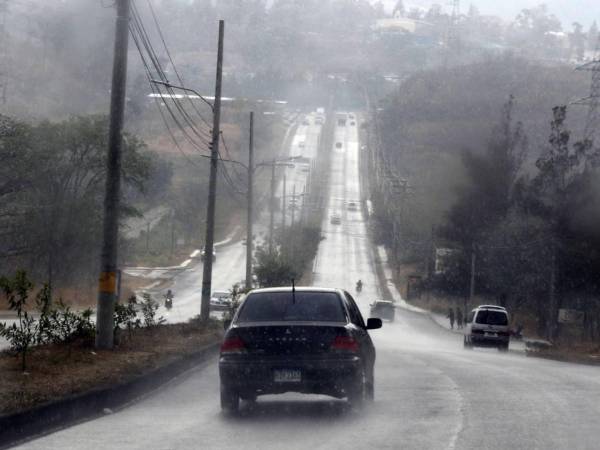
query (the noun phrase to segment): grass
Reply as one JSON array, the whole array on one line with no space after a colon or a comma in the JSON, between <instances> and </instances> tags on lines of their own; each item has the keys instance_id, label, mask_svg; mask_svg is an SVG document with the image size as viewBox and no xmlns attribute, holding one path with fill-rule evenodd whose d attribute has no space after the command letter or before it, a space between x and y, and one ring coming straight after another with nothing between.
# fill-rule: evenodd
<instances>
[{"instance_id":1,"label":"grass","mask_svg":"<svg viewBox=\"0 0 600 450\"><path fill-rule=\"evenodd\" d=\"M216 322L202 327L196 323L164 325L149 329L135 329L130 339L126 332L121 334L121 344L112 351L95 351L88 341L73 344L70 353L67 346L46 345L34 348L28 359L28 368L26 373L21 372L19 358L6 352L0 353L0 415L18 412L58 399L130 380L140 375L170 363L197 351L205 345L219 341L222 334L221 327Z\"/></svg>"}]
</instances>

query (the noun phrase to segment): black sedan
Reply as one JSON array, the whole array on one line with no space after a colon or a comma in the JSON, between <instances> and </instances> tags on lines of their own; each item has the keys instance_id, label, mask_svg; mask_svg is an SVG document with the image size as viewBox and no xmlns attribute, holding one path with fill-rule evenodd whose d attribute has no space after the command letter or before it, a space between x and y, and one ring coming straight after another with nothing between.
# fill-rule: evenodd
<instances>
[{"instance_id":1,"label":"black sedan","mask_svg":"<svg viewBox=\"0 0 600 450\"><path fill-rule=\"evenodd\" d=\"M367 330L381 328L381 319L369 318L366 324L354 300L349 293L341 290L322 288L270 288L251 291L240 306L226 332L221 348L219 364L222 409L231 412L238 411L240 399L253 401L260 395L294 392L329 395L338 398L346 397L350 403L360 405L365 399L370 400L374 398L374 373L375 349Z\"/></svg>"}]
</instances>

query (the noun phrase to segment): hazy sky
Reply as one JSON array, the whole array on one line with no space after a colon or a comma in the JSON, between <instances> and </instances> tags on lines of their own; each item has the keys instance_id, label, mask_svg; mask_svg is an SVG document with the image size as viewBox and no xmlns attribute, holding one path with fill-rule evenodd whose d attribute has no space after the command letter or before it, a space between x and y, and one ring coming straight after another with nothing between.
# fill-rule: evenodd
<instances>
[{"instance_id":1,"label":"hazy sky","mask_svg":"<svg viewBox=\"0 0 600 450\"><path fill-rule=\"evenodd\" d=\"M570 29L572 22L577 21L583 24L587 27L596 19L600 26L600 0L461 0L461 11L466 12L471 4L475 5L482 14L488 14L497 15L507 19L512 19L524 8L529 8L544 3L549 7L550 11L558 17L563 23L563 28ZM437 3L442 5L446 8L450 8L451 0L445 0L433 1L431 0L404 0L405 7L418 6L427 8L433 3ZM391 7L396 3L396 0L382 0Z\"/></svg>"}]
</instances>

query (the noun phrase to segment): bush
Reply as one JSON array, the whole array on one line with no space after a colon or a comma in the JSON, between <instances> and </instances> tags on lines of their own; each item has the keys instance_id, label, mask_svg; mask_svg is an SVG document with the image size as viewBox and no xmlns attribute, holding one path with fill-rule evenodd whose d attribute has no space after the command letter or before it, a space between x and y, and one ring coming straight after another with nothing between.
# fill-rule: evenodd
<instances>
[{"instance_id":1,"label":"bush","mask_svg":"<svg viewBox=\"0 0 600 450\"><path fill-rule=\"evenodd\" d=\"M156 313L159 307L159 303L152 298L150 294L146 293L143 296L143 301L141 304L141 309L144 321L144 326L151 328L163 324L166 320L161 316L156 319Z\"/></svg>"},{"instance_id":2,"label":"bush","mask_svg":"<svg viewBox=\"0 0 600 450\"><path fill-rule=\"evenodd\" d=\"M33 285L27 277L26 272L22 271L17 271L13 280L5 277L0 277L0 287L6 296L10 310L16 311L18 319L18 324L7 325L4 323L0 323L0 335L9 341L11 350L21 355L21 368L24 373L26 370L26 359L28 352L32 345L36 343L39 333L39 323L29 315L26 309L28 298Z\"/></svg>"},{"instance_id":3,"label":"bush","mask_svg":"<svg viewBox=\"0 0 600 450\"><path fill-rule=\"evenodd\" d=\"M116 303L115 307L114 320L114 332L116 335L123 325L127 329L129 338L131 339L133 329L141 327L141 320L137 316L137 300L135 295L133 295L128 299L127 304Z\"/></svg>"}]
</instances>

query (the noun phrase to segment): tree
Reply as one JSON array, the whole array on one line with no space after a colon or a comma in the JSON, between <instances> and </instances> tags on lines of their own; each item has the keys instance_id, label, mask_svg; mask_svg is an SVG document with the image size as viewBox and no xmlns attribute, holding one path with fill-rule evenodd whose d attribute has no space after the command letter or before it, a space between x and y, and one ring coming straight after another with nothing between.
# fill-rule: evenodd
<instances>
[{"instance_id":1,"label":"tree","mask_svg":"<svg viewBox=\"0 0 600 450\"><path fill-rule=\"evenodd\" d=\"M584 59L586 42L586 37L583 31L583 26L577 22L573 22L573 31L569 35L570 50L574 54L577 61L581 61Z\"/></svg>"},{"instance_id":2,"label":"tree","mask_svg":"<svg viewBox=\"0 0 600 450\"><path fill-rule=\"evenodd\" d=\"M460 271L468 270L470 274L470 292L473 293L476 261L480 259L486 240L499 224L505 220L512 205L514 191L520 170L525 157L527 146L527 140L521 122L514 123L513 117L514 101L512 95L504 106L501 121L492 134L485 153L477 155L467 150L463 156L463 161L468 177L468 183L459 190L458 200L448 212L445 226L441 230L443 235L462 249L462 260L456 261L455 268ZM454 278L466 280L466 275L453 275Z\"/></svg>"},{"instance_id":3,"label":"tree","mask_svg":"<svg viewBox=\"0 0 600 450\"><path fill-rule=\"evenodd\" d=\"M96 271L98 244L101 228L101 214L104 188L108 122L106 116L78 116L58 123L44 122L37 125L18 124L15 134L0 139L0 160L9 162L2 169L7 189L0 215L0 269L13 266L29 266L37 276L46 279L52 287L56 280L67 281L79 278L91 277ZM149 156L143 152L146 145L135 136L125 135L123 153L122 176L125 186L142 192L151 172L152 164ZM125 212L131 210L125 201Z\"/></svg>"},{"instance_id":4,"label":"tree","mask_svg":"<svg viewBox=\"0 0 600 450\"><path fill-rule=\"evenodd\" d=\"M597 48L598 47L598 43L599 35L597 22L594 20L592 24L589 29L587 36L587 47L588 51L594 52Z\"/></svg>"},{"instance_id":5,"label":"tree","mask_svg":"<svg viewBox=\"0 0 600 450\"><path fill-rule=\"evenodd\" d=\"M38 323L34 318L30 316L27 310L27 302L33 285L24 271L18 271L13 279L2 277L0 279L0 288L6 297L8 301L10 309L17 313L18 323L14 323L10 326L0 322L0 336L4 337L9 341L12 350L21 355L21 368L24 373L26 368L27 355L31 347L36 342L39 328Z\"/></svg>"},{"instance_id":6,"label":"tree","mask_svg":"<svg viewBox=\"0 0 600 450\"><path fill-rule=\"evenodd\" d=\"M501 121L492 134L484 154L476 154L467 150L463 155L463 162L469 181L467 185L460 188L458 200L448 213L445 235L452 240L461 243L464 249L469 249L482 238L486 231L502 220L507 215L512 202L514 189L520 169L525 158L527 146L527 139L520 121L515 124L513 119L514 101L512 95L504 106Z\"/></svg>"},{"instance_id":7,"label":"tree","mask_svg":"<svg viewBox=\"0 0 600 450\"><path fill-rule=\"evenodd\" d=\"M254 274L256 275L258 283L260 287L269 287L290 285L293 279L298 279L300 274L295 270L291 261L287 258L277 249L271 252L262 248L258 248L256 254L256 263L254 269Z\"/></svg>"},{"instance_id":8,"label":"tree","mask_svg":"<svg viewBox=\"0 0 600 450\"><path fill-rule=\"evenodd\" d=\"M561 262L565 247L560 243L568 234L569 218L566 214L571 210L570 204L577 195L582 176L589 162L593 157L592 142L588 140L574 143L570 146L570 132L566 127L567 106L555 106L553 110L553 119L551 123L551 133L549 139L549 145L544 155L535 162L538 172L532 183L533 192L535 196L532 205L538 215L544 219L548 225L549 236L550 260L548 320L547 337L554 340L557 336L558 309L560 305L559 292L559 285L563 268Z\"/></svg>"},{"instance_id":9,"label":"tree","mask_svg":"<svg viewBox=\"0 0 600 450\"><path fill-rule=\"evenodd\" d=\"M398 0L393 10L392 15L392 16L397 17L401 17L405 15L406 11L404 5L403 0Z\"/></svg>"}]
</instances>

